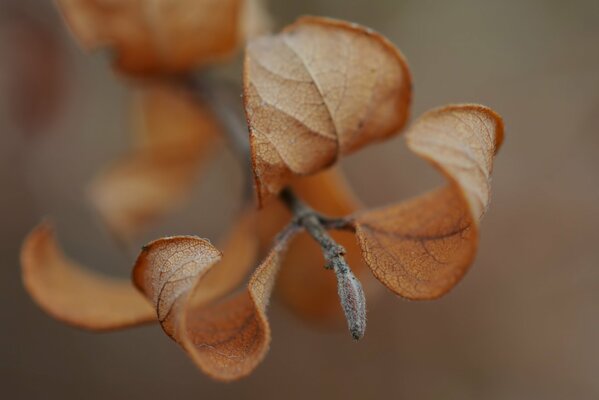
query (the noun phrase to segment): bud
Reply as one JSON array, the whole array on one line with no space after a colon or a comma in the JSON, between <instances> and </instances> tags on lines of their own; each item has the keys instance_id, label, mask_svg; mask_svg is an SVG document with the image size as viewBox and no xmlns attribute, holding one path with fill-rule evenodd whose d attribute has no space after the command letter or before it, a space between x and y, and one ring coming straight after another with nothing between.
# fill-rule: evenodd
<instances>
[{"instance_id":1,"label":"bud","mask_svg":"<svg viewBox=\"0 0 599 400\"><path fill-rule=\"evenodd\" d=\"M359 281L355 276L347 264L343 261L342 263L336 263L332 266L337 276L338 288L338 292L343 310L346 318L351 335L356 340L361 339L365 333L366 325L366 303L364 293L361 285Z\"/></svg>"}]
</instances>

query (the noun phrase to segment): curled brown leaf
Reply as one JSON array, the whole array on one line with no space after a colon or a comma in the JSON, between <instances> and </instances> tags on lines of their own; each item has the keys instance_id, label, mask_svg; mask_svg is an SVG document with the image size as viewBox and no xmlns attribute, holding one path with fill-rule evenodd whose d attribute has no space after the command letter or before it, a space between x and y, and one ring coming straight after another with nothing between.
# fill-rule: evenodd
<instances>
[{"instance_id":1,"label":"curled brown leaf","mask_svg":"<svg viewBox=\"0 0 599 400\"><path fill-rule=\"evenodd\" d=\"M129 280L110 278L93 272L68 259L63 253L56 241L52 227L47 221L34 228L24 241L21 252L22 278L26 289L39 306L49 314L66 323L86 329L95 330L109 330L131 326L156 320L155 313L151 305L133 286Z\"/></svg>"},{"instance_id":2,"label":"curled brown leaf","mask_svg":"<svg viewBox=\"0 0 599 400\"><path fill-rule=\"evenodd\" d=\"M490 197L490 183L493 159L503 139L503 124L501 118L491 109L477 105L452 105L428 112L418 119L407 131L407 141L410 149L437 167L449 180L448 186L400 204L358 214L355 221L357 236L365 259L375 276L390 289L401 296L413 299L430 299L439 297L451 289L465 273L475 257L478 240L478 224L488 205Z\"/></svg>"},{"instance_id":3,"label":"curled brown leaf","mask_svg":"<svg viewBox=\"0 0 599 400\"><path fill-rule=\"evenodd\" d=\"M190 189L199 170L208 159L215 146L218 137L219 127L210 112L186 91L165 85L154 85L141 90L135 103L136 131L139 143L136 149L111 165L96 177L89 189L90 199L112 232L121 239L130 240L168 212L181 203Z\"/></svg>"},{"instance_id":4,"label":"curled brown leaf","mask_svg":"<svg viewBox=\"0 0 599 400\"><path fill-rule=\"evenodd\" d=\"M503 141L504 129L501 117L488 107L474 104L465 104L461 105L451 105L430 111L421 116L410 128L406 135L408 147L415 153L424 159L430 162L453 182L455 186L459 188L468 201L469 208L476 223L482 218L488 206L490 199L490 187L493 159Z\"/></svg>"},{"instance_id":5,"label":"curled brown leaf","mask_svg":"<svg viewBox=\"0 0 599 400\"><path fill-rule=\"evenodd\" d=\"M245 21L246 15L253 18L258 14L244 12L244 0L132 0L124 1L102 0L58 0L59 5L73 33L85 48L108 47L115 52L115 65L119 70L133 74L166 73L182 72L204 64L218 60L230 54L238 44L241 35L247 31L246 27L255 23Z\"/></svg>"},{"instance_id":6,"label":"curled brown leaf","mask_svg":"<svg viewBox=\"0 0 599 400\"><path fill-rule=\"evenodd\" d=\"M206 373L216 379L226 381L240 378L250 373L262 360L268 349L270 341L270 329L266 315L266 311L280 262L288 237L283 237L270 252L254 272L245 290L229 296L223 295L238 284L254 261L252 256L258 248L256 240L244 240L256 237L253 231L248 238L246 229L254 224L246 218L237 229L241 229L231 240L230 254L222 258L220 252L206 240L190 236L180 236L160 239L145 246L139 256L134 268L133 279L136 285L155 305L163 329L187 351L197 365ZM246 249L238 246L245 241Z\"/></svg>"},{"instance_id":7,"label":"curled brown leaf","mask_svg":"<svg viewBox=\"0 0 599 400\"><path fill-rule=\"evenodd\" d=\"M315 173L333 164L341 155L350 153L370 143L385 139L399 131L407 120L411 96L411 76L403 56L387 39L369 29L353 24L326 18L304 17L286 28L279 34L253 40L247 47L244 70L244 102L250 133L253 168L259 198L262 202L285 187L294 175L306 175Z\"/></svg>"}]
</instances>

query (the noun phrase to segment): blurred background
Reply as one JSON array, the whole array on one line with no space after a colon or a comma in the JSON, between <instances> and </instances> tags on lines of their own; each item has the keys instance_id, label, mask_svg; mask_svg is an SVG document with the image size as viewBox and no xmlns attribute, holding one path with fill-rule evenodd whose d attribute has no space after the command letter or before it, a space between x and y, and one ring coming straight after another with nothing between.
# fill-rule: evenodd
<instances>
[{"instance_id":1,"label":"blurred background","mask_svg":"<svg viewBox=\"0 0 599 400\"><path fill-rule=\"evenodd\" d=\"M50 318L33 303L21 285L18 257L22 237L45 215L52 216L66 252L81 263L116 276L128 276L135 252L123 253L101 226L85 195L85 186L104 165L126 152L131 140L127 84L113 74L105 53L85 54L68 34L52 2L0 0L0 276L0 382L4 399L242 398L285 399L327 398L504 399L599 399L599 63L599 3L595 1L524 1L334 0L270 1L277 29L305 13L341 18L367 25L389 37L407 56L415 81L414 118L429 108L452 102L478 102L492 107L505 118L506 140L495 162L492 205L482 224L482 240L476 262L463 281L448 296L433 302L407 302L385 291L378 302L369 303L369 323L366 338L355 344L344 330L337 332L316 330L296 318L275 302L270 312L273 335L272 347L265 361L250 378L231 384L217 384L203 375L157 325L108 334L93 334L70 328ZM435 172L405 149L402 137L368 148L344 160L343 166L358 195L369 205L381 205L417 194L441 182ZM193 233L212 238L220 238L232 218L241 174L230 153L216 160L195 187L191 202L141 241L167 234Z\"/></svg>"}]
</instances>

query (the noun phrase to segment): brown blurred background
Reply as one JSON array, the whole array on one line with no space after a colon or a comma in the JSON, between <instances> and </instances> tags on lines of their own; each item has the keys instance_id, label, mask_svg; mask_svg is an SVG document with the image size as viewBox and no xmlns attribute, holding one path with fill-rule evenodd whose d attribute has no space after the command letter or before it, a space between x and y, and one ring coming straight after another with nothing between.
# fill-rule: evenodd
<instances>
[{"instance_id":1,"label":"brown blurred background","mask_svg":"<svg viewBox=\"0 0 599 400\"><path fill-rule=\"evenodd\" d=\"M495 164L492 205L482 225L482 242L475 265L460 285L444 298L433 302L407 302L385 292L380 301L369 305L369 325L365 339L355 344L346 332L322 332L302 323L275 302L270 312L273 331L272 348L265 361L251 377L233 384L216 384L200 373L181 350L155 326L108 334L92 334L72 329L48 317L34 305L21 286L18 257L22 237L45 215L52 215L67 253L85 264L112 275L128 276L133 254L120 251L103 229L85 197L84 187L104 164L125 152L130 141L127 86L112 74L105 54L85 55L69 37L52 2L0 0L0 285L0 392L5 399L245 398L280 399L336 398L487 399L599 399L599 1L520 1L334 0L270 1L277 28L306 13L349 19L374 28L389 37L406 55L415 79L414 117L430 108L450 102L479 102L495 108L505 119L507 137ZM357 192L366 203L377 206L419 193L441 181L427 165L406 151L401 137L384 144L370 147L342 163ZM239 184L241 174L230 155L218 159L194 190L192 202L145 239L165 234L190 233L217 238L224 232L235 206L230 193L230 179ZM45 73L56 79L39 93L31 80L47 81Z\"/></svg>"}]
</instances>

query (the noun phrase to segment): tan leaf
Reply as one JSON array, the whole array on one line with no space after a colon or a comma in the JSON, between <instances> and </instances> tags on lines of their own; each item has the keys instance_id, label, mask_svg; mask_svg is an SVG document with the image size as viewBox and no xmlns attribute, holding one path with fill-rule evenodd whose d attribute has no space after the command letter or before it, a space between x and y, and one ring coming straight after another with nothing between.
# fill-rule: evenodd
<instances>
[{"instance_id":1,"label":"tan leaf","mask_svg":"<svg viewBox=\"0 0 599 400\"><path fill-rule=\"evenodd\" d=\"M177 151L195 155L206 147L209 140L214 137L216 132L220 130L209 108L190 92L184 88L166 84L156 83L148 83L134 92L131 110L135 139L134 145L141 150L159 150L164 147L177 149Z\"/></svg>"},{"instance_id":2,"label":"tan leaf","mask_svg":"<svg viewBox=\"0 0 599 400\"><path fill-rule=\"evenodd\" d=\"M451 105L427 112L415 123L410 128L406 136L408 147L414 152L437 167L444 174L462 191L468 201L474 219L477 224L487 209L490 198L490 186L493 158L503 141L504 129L501 117L492 110L484 106L472 104Z\"/></svg>"},{"instance_id":3,"label":"tan leaf","mask_svg":"<svg viewBox=\"0 0 599 400\"><path fill-rule=\"evenodd\" d=\"M384 37L358 25L325 18L303 17L278 34L253 40L247 47L244 70L244 102L250 133L253 167L259 199L263 201L286 186L294 175L313 174L333 164L341 155L350 153L372 142L379 141L399 132L407 120L411 95L411 77L406 63L400 52Z\"/></svg>"},{"instance_id":4,"label":"tan leaf","mask_svg":"<svg viewBox=\"0 0 599 400\"><path fill-rule=\"evenodd\" d=\"M321 249L309 235L303 232L295 237L291 243L283 264L277 286L281 298L290 309L303 318L320 323L329 323L344 320L337 292L337 281L333 272L324 268L325 263ZM295 193L312 207L326 215L340 217L349 215L358 209L359 203L346 183L343 175L339 169L331 169L312 176L296 179L292 186ZM362 280L367 278L365 265L362 259L360 249L352 232L334 231L330 235L347 250L346 259L355 274ZM270 203L265 210L271 207Z\"/></svg>"},{"instance_id":5,"label":"tan leaf","mask_svg":"<svg viewBox=\"0 0 599 400\"><path fill-rule=\"evenodd\" d=\"M476 105L452 105L426 113L409 128L406 138L410 149L437 167L449 180L448 186L396 205L362 213L356 217L356 233L365 259L375 276L390 289L401 296L412 299L430 299L439 297L447 292L461 279L474 259L478 241L478 224L488 205L490 196L490 180L493 158L503 139L503 124L501 118L489 108Z\"/></svg>"},{"instance_id":6,"label":"tan leaf","mask_svg":"<svg viewBox=\"0 0 599 400\"><path fill-rule=\"evenodd\" d=\"M48 126L60 116L68 93L67 86L73 82L68 80L69 70L65 45L58 33L39 15L43 10L29 6L23 2L15 1L8 5L4 1L1 6L2 22L0 26L0 52L8 55L3 57L2 66L4 76L10 77L3 85L3 107L9 112L2 119L10 118L23 133L32 135L49 132Z\"/></svg>"},{"instance_id":7,"label":"tan leaf","mask_svg":"<svg viewBox=\"0 0 599 400\"><path fill-rule=\"evenodd\" d=\"M134 108L137 123L138 145L132 152L114 163L96 177L89 189L90 199L112 232L122 239L130 240L158 219L181 204L188 193L200 168L213 151L218 135L219 127L210 112L204 108L185 91L168 86L151 86L141 91Z\"/></svg>"},{"instance_id":8,"label":"tan leaf","mask_svg":"<svg viewBox=\"0 0 599 400\"><path fill-rule=\"evenodd\" d=\"M243 0L129 0L125 1L103 0L57 0L68 24L74 34L86 48L108 47L115 52L115 65L119 70L133 74L166 73L182 72L204 64L218 60L230 54L238 44L241 26Z\"/></svg>"},{"instance_id":9,"label":"tan leaf","mask_svg":"<svg viewBox=\"0 0 599 400\"><path fill-rule=\"evenodd\" d=\"M222 296L238 284L252 264L258 241L245 241L247 225L235 234L227 248L231 250L221 259L221 253L206 240L197 237L181 236L160 239L147 245L140 254L134 268L133 278L135 283L156 306L159 319L166 333L180 343L200 368L215 379L227 381L240 378L250 373L262 360L268 349L270 341L270 328L265 314L280 261L287 239L283 239L271 251L253 274L246 289L231 296ZM253 231L251 237L256 237Z\"/></svg>"},{"instance_id":10,"label":"tan leaf","mask_svg":"<svg viewBox=\"0 0 599 400\"><path fill-rule=\"evenodd\" d=\"M154 308L133 286L129 280L109 278L90 271L70 260L65 256L56 241L52 227L47 221L35 228L24 241L21 253L22 278L26 289L39 306L51 315L60 320L79 327L92 330L110 330L139 324L156 320Z\"/></svg>"}]
</instances>

